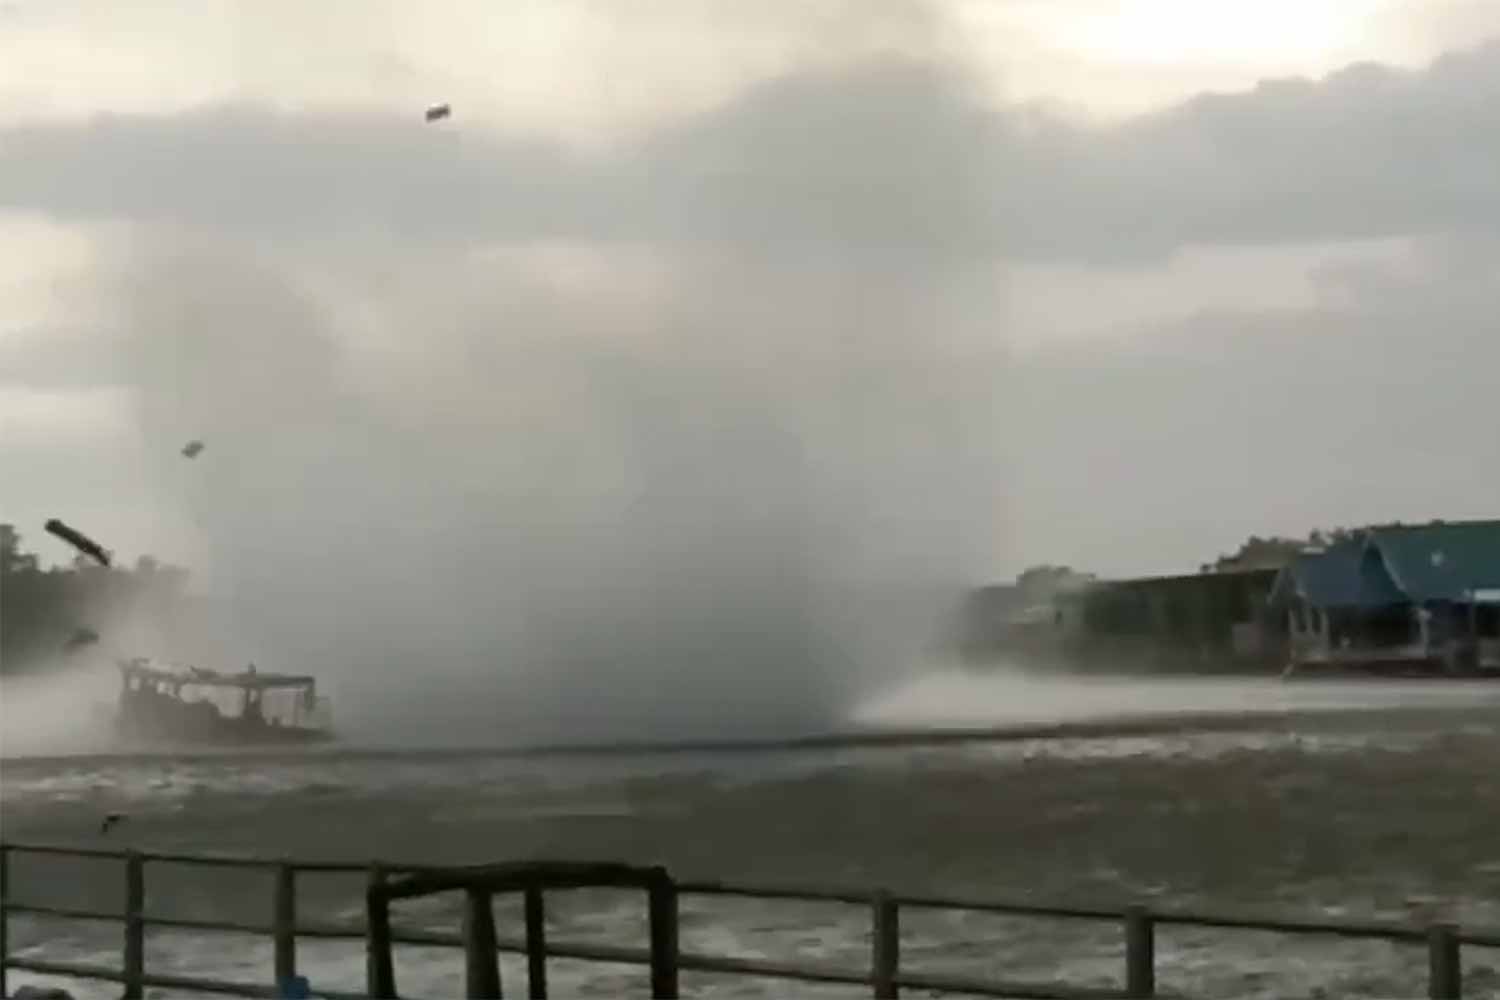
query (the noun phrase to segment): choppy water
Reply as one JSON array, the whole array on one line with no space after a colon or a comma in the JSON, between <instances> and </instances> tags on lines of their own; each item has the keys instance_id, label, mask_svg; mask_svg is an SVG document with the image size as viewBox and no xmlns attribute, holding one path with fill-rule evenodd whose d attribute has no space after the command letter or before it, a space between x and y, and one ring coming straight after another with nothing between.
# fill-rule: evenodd
<instances>
[{"instance_id":1,"label":"choppy water","mask_svg":"<svg viewBox=\"0 0 1500 1000\"><path fill-rule=\"evenodd\" d=\"M0 776L0 814L7 839L99 843L98 817L111 810L129 814L107 842L145 847L403 861L466 862L541 856L664 862L678 875L1111 904L1142 900L1211 907L1423 919L1435 914L1500 927L1500 716L1491 689L1453 686L1326 687L1237 683L1214 688L1221 711L1265 710L1266 722L1229 731L1179 731L1094 738L1030 739L949 746L519 759L481 753L6 762ZM1159 939L1160 986L1201 997L1421 996L1426 962L1419 948L1233 932L1167 929ZM1116 927L915 912L903 916L904 964L923 971L1108 985L1121 974L1121 943ZM697 952L868 965L867 913L858 908L686 899L682 946ZM214 877L168 867L150 875L151 910L186 916L265 920L270 880L250 873ZM147 962L153 970L264 981L270 974L269 942L167 933L153 935ZM868 705L864 721L953 725L1041 719L981 711L1003 683L937 679L908 692L905 705ZM118 907L119 871L97 863L15 860L15 896L64 905ZM643 913L636 899L586 893L552 908L554 939L643 944ZM11 946L29 955L117 963L120 930L15 920ZM302 942L299 958L315 985L358 990L365 970L359 942ZM462 956L413 948L401 954L402 988L412 995L456 996ZM555 994L607 996L644 989L643 970L555 962ZM686 974L684 988L709 996L862 995L860 989L818 988ZM311 880L302 903L309 920L358 917L357 881L330 876ZM1468 996L1500 995L1500 956L1466 948ZM457 914L440 902L407 914L413 925L454 930ZM525 975L514 960L504 970L514 993ZM1098 693L1094 716L1120 706ZM112 996L115 988L92 986L79 995ZM519 924L504 910L503 931Z\"/></svg>"}]
</instances>

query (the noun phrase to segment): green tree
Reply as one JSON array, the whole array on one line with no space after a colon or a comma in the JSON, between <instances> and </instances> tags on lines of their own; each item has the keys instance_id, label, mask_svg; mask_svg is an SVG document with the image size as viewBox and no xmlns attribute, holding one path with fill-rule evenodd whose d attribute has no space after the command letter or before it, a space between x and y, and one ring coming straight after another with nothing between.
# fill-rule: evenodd
<instances>
[{"instance_id":1,"label":"green tree","mask_svg":"<svg viewBox=\"0 0 1500 1000\"><path fill-rule=\"evenodd\" d=\"M20 534L13 525L0 523L0 574L32 573L37 572L39 564L36 555L22 550Z\"/></svg>"},{"instance_id":2,"label":"green tree","mask_svg":"<svg viewBox=\"0 0 1500 1000\"><path fill-rule=\"evenodd\" d=\"M185 596L187 572L143 555L132 569L102 567L80 556L69 565L43 569L36 554L24 550L20 534L13 525L0 524L0 673L12 673L24 669L41 669L64 662L69 643L82 630L103 631L104 624L122 616L167 623L180 614Z\"/></svg>"}]
</instances>

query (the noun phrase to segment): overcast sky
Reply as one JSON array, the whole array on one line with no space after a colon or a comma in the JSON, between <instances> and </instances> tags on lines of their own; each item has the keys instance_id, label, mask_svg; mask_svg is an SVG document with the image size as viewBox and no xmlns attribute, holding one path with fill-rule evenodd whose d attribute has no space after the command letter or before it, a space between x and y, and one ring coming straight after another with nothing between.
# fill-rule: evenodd
<instances>
[{"instance_id":1,"label":"overcast sky","mask_svg":"<svg viewBox=\"0 0 1500 1000\"><path fill-rule=\"evenodd\" d=\"M250 585L251 533L304 547L341 532L377 548L412 520L508 517L533 539L654 503L727 511L721 489L769 505L815 504L818 519L852 524L841 559L942 560L955 575L982 581L1046 560L1114 574L1190 571L1247 536L1393 518L1495 516L1500 510L1500 4L1456 0L844 0L566 0L448 3L4 0L0 18L0 510L37 544L47 516L76 521L128 557L149 551ZM761 492L746 477L774 480L813 467L798 489ZM427 127L423 107L451 101L453 119ZM195 464L175 454L192 437L209 443Z\"/></svg>"}]
</instances>

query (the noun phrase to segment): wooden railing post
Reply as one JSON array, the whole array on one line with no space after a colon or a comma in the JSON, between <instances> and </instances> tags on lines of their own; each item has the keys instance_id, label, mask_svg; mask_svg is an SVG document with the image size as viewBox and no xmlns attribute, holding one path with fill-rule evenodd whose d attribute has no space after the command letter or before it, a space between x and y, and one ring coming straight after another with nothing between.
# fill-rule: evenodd
<instances>
[{"instance_id":1,"label":"wooden railing post","mask_svg":"<svg viewBox=\"0 0 1500 1000\"><path fill-rule=\"evenodd\" d=\"M465 891L464 927L463 932L465 955L465 996L474 1000L498 1000L502 995L496 931L493 912L492 895L488 889L472 887Z\"/></svg>"},{"instance_id":2,"label":"wooden railing post","mask_svg":"<svg viewBox=\"0 0 1500 1000\"><path fill-rule=\"evenodd\" d=\"M9 870L9 845L0 844L0 997L9 997L7 981L7 962L9 958L8 938Z\"/></svg>"},{"instance_id":3,"label":"wooden railing post","mask_svg":"<svg viewBox=\"0 0 1500 1000\"><path fill-rule=\"evenodd\" d=\"M377 893L385 882L385 874L379 863L370 867L366 899L367 994L376 1000L396 1000L397 994L393 955L393 946L389 914L389 902Z\"/></svg>"},{"instance_id":4,"label":"wooden railing post","mask_svg":"<svg viewBox=\"0 0 1500 1000\"><path fill-rule=\"evenodd\" d=\"M130 850L125 855L124 945L123 956L123 987L122 1000L141 1000L144 988L144 909L145 903L144 860L138 851Z\"/></svg>"},{"instance_id":5,"label":"wooden railing post","mask_svg":"<svg viewBox=\"0 0 1500 1000\"><path fill-rule=\"evenodd\" d=\"M1155 997L1155 956L1154 919L1144 907L1132 906L1126 910L1124 918L1126 961L1126 994L1134 1000Z\"/></svg>"},{"instance_id":6,"label":"wooden railing post","mask_svg":"<svg viewBox=\"0 0 1500 1000\"><path fill-rule=\"evenodd\" d=\"M546 934L544 893L540 886L534 885L526 887L524 897L528 981L528 993L530 1000L546 1000L548 994L546 976Z\"/></svg>"},{"instance_id":7,"label":"wooden railing post","mask_svg":"<svg viewBox=\"0 0 1500 1000\"><path fill-rule=\"evenodd\" d=\"M900 933L898 904L887 892L876 892L872 906L872 963L871 980L874 997L878 1000L895 1000L899 995Z\"/></svg>"},{"instance_id":8,"label":"wooden railing post","mask_svg":"<svg viewBox=\"0 0 1500 1000\"><path fill-rule=\"evenodd\" d=\"M649 918L651 995L658 1000L675 1000L679 995L678 964L679 960L678 897L676 885L665 869L658 868L653 871L648 890L648 914Z\"/></svg>"},{"instance_id":9,"label":"wooden railing post","mask_svg":"<svg viewBox=\"0 0 1500 1000\"><path fill-rule=\"evenodd\" d=\"M297 974L296 949L296 869L289 863L283 862L276 867L273 906L273 936L275 981L279 989L283 989Z\"/></svg>"},{"instance_id":10,"label":"wooden railing post","mask_svg":"<svg viewBox=\"0 0 1500 1000\"><path fill-rule=\"evenodd\" d=\"M1437 924L1428 929L1429 975L1428 995L1431 1000L1460 1000L1462 993L1462 977L1459 932L1455 924Z\"/></svg>"}]
</instances>

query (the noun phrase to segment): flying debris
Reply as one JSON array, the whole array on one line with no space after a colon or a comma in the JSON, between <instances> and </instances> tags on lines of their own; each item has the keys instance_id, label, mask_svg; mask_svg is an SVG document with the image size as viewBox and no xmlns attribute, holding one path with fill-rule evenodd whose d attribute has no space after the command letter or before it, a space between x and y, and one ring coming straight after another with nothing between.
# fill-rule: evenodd
<instances>
[{"instance_id":1,"label":"flying debris","mask_svg":"<svg viewBox=\"0 0 1500 1000\"><path fill-rule=\"evenodd\" d=\"M204 450L204 444L198 440L192 440L181 449L181 454L190 459L194 458Z\"/></svg>"},{"instance_id":2,"label":"flying debris","mask_svg":"<svg viewBox=\"0 0 1500 1000\"><path fill-rule=\"evenodd\" d=\"M425 120L430 123L447 118L451 115L451 108L449 104L444 103L430 106L425 113Z\"/></svg>"},{"instance_id":3,"label":"flying debris","mask_svg":"<svg viewBox=\"0 0 1500 1000\"><path fill-rule=\"evenodd\" d=\"M108 813L101 824L100 831L101 835L106 834L117 824L126 818L122 813Z\"/></svg>"},{"instance_id":4,"label":"flying debris","mask_svg":"<svg viewBox=\"0 0 1500 1000\"><path fill-rule=\"evenodd\" d=\"M66 542L82 553L92 558L105 567L111 566L111 554L96 542L57 519L50 519L44 525L45 530Z\"/></svg>"},{"instance_id":5,"label":"flying debris","mask_svg":"<svg viewBox=\"0 0 1500 1000\"><path fill-rule=\"evenodd\" d=\"M64 644L65 651L72 652L98 642L100 638L99 634L91 628L86 626L79 626Z\"/></svg>"}]
</instances>

